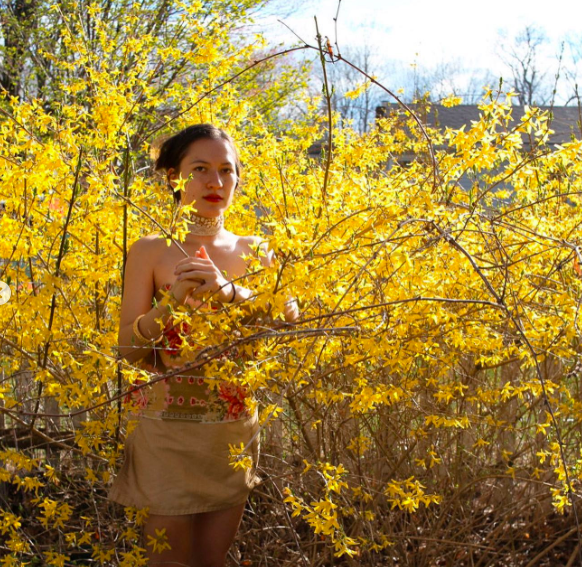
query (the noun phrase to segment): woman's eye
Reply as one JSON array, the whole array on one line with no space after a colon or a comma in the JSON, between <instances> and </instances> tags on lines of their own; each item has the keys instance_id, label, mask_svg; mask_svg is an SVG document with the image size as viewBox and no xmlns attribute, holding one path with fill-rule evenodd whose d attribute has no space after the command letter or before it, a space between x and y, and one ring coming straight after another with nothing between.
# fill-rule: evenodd
<instances>
[{"instance_id":1,"label":"woman's eye","mask_svg":"<svg viewBox=\"0 0 582 567\"><path fill-rule=\"evenodd\" d=\"M198 166L194 168L194 171L199 172L203 172L205 171L205 167L203 166Z\"/></svg>"},{"instance_id":2,"label":"woman's eye","mask_svg":"<svg viewBox=\"0 0 582 567\"><path fill-rule=\"evenodd\" d=\"M233 172L234 171L230 168L224 168L223 171L223 173L229 174Z\"/></svg>"}]
</instances>

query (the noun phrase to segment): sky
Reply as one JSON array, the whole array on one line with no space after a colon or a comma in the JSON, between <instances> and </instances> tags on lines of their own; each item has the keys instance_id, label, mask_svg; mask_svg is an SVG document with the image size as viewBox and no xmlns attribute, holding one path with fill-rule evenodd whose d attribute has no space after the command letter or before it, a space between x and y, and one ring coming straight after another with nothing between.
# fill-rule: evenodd
<instances>
[{"instance_id":1,"label":"sky","mask_svg":"<svg viewBox=\"0 0 582 567\"><path fill-rule=\"evenodd\" d=\"M543 46L540 65L553 76L558 68L557 62L561 41L575 37L582 46L582 20L574 15L580 12L577 0L554 0L550 3L518 0L490 0L484 1L436 0L341 0L338 23L338 40L340 47L369 45L379 62L397 62L405 66L414 64L427 68L454 61L471 70L488 69L496 76L509 73L500 58L502 43L509 43L527 24L541 28L549 41ZM338 6L338 0L304 0L299 10L283 19L287 25L308 42L314 42L315 30L313 17L317 16L321 33L330 37L333 43L335 37L334 20ZM283 42L287 46L297 39L272 16L264 28L271 43ZM569 57L569 49L565 50L564 65Z\"/></svg>"}]
</instances>

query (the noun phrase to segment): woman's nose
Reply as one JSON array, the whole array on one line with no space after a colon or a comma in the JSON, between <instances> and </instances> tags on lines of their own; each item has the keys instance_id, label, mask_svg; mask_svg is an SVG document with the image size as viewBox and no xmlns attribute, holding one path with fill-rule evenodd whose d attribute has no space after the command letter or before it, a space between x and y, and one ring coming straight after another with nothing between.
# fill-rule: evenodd
<instances>
[{"instance_id":1,"label":"woman's nose","mask_svg":"<svg viewBox=\"0 0 582 567\"><path fill-rule=\"evenodd\" d=\"M218 171L214 171L210 170L208 174L207 185L210 186L214 187L218 187L222 186L222 180L220 176Z\"/></svg>"}]
</instances>

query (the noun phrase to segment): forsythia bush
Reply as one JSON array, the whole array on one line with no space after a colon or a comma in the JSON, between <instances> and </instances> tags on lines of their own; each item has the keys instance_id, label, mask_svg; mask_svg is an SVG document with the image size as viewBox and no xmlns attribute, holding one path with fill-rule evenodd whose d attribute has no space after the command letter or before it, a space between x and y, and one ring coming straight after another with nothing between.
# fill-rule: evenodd
<instances>
[{"instance_id":1,"label":"forsythia bush","mask_svg":"<svg viewBox=\"0 0 582 567\"><path fill-rule=\"evenodd\" d=\"M20 100L4 95L0 102L0 197L6 204L0 219L0 279L12 286L12 299L0 307L2 449L1 454L0 565L144 565L138 535L146 510L125 509L125 516L105 498L106 487L119 464L128 427L127 389L154 376L119 359L116 347L124 262L129 246L142 235L162 230L170 246L180 241L184 231L164 182L152 175L150 153L158 136L196 122L212 122L229 130L242 148L243 184L226 222L235 234L264 234L278 259L269 270L254 264L247 284L257 291L256 307L268 313L242 326L240 306L190 320L209 353L208 367L257 393L267 446L258 497L272 491L278 498L257 505L281 508L298 545L294 553L305 562L334 555L359 564L394 555L409 521L413 540L430 539L430 529L458 530L465 520L464 499L481 508L499 505L494 490L517 491L526 501L541 486L558 513L571 514L582 477L579 426L582 415L578 363L582 259L580 246L582 145L578 138L560 147L549 147L550 115L532 107L518 124L510 127L511 95L485 94L479 120L461 131L422 130L406 109L388 116L365 136L327 122L310 103L308 119L275 123L265 108L296 79L289 72L284 83L229 79L250 63L259 44L243 44L218 23L201 25L202 5L172 3L172 16L146 34L147 8L129 3L113 27L101 4L85 5L89 27L74 4L62 13L62 50L44 53L58 71L59 93L53 100ZM282 305L291 295L300 299L301 316L298 324L283 323ZM218 360L218 354L234 345L248 354L244 365ZM307 148L323 138L322 160L308 157ZM233 466L246 466L243 449L233 448ZM399 156L412 152L418 157L409 167L399 166ZM301 542L316 534L313 551L301 551ZM147 544L163 548L163 535ZM245 6L235 6L242 21ZM461 540L477 530L469 527Z\"/></svg>"}]
</instances>

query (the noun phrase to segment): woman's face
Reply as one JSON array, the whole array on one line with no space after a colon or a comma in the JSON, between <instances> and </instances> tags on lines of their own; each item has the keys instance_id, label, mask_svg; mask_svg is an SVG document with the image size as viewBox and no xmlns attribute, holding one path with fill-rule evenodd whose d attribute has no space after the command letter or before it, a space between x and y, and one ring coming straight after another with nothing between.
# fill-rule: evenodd
<instances>
[{"instance_id":1,"label":"woman's face","mask_svg":"<svg viewBox=\"0 0 582 567\"><path fill-rule=\"evenodd\" d=\"M238 179L236 172L236 156L234 150L225 139L198 139L190 145L179 166L179 172L171 168L168 173L172 186L176 187L176 182L180 177L187 180L180 200L184 205L191 204L196 208L196 214L205 217L216 217L222 214L231 204Z\"/></svg>"}]
</instances>

